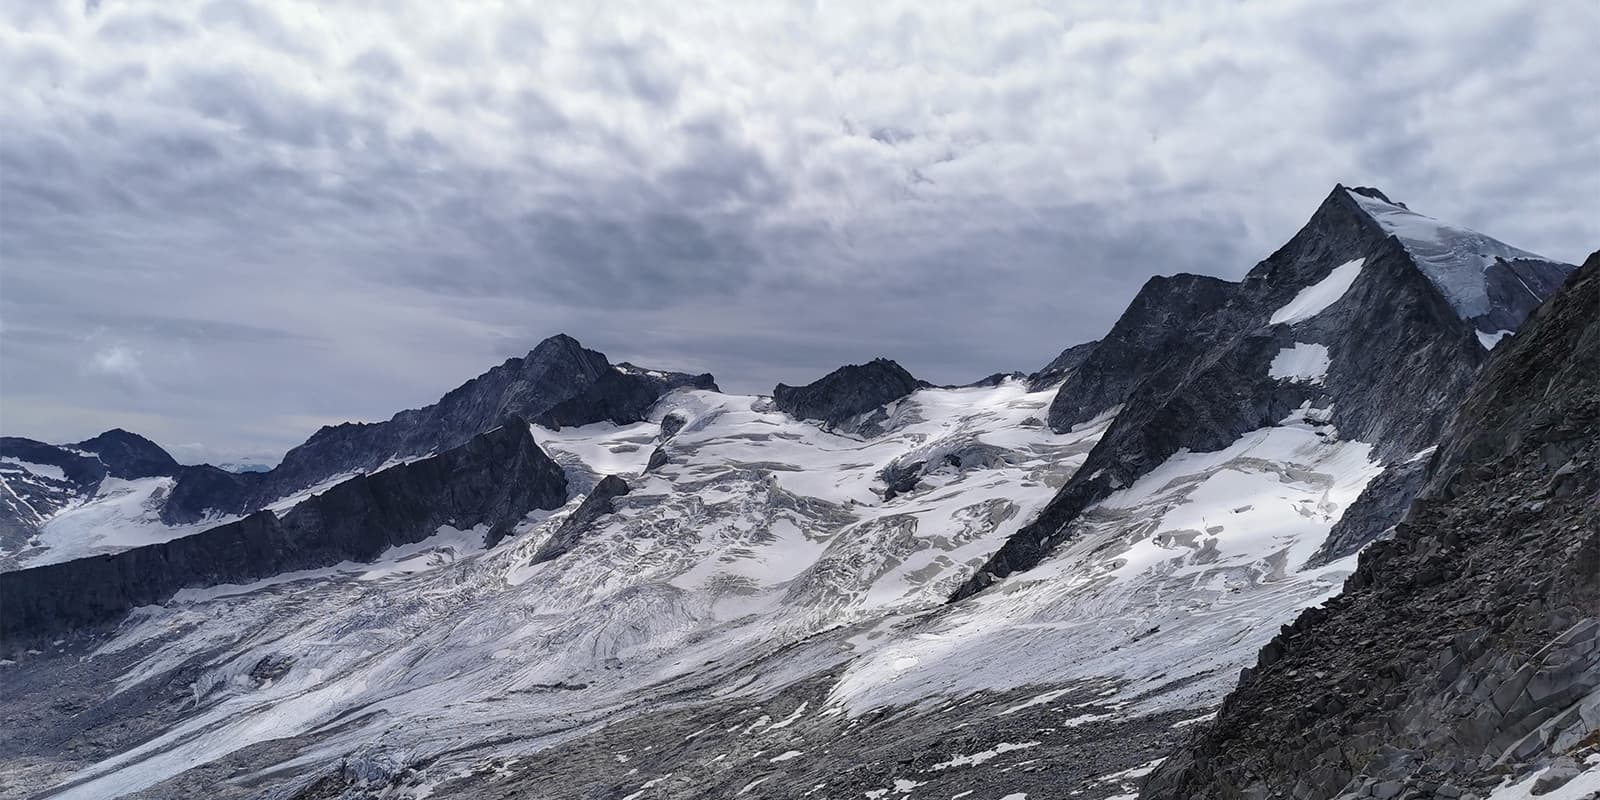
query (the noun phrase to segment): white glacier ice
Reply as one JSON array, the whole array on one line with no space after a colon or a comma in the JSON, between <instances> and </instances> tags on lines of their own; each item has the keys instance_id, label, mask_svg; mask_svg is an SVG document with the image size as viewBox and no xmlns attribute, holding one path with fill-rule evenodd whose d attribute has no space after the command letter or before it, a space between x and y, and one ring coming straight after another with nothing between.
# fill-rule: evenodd
<instances>
[{"instance_id":1,"label":"white glacier ice","mask_svg":"<svg viewBox=\"0 0 1600 800\"><path fill-rule=\"evenodd\" d=\"M1510 246L1470 229L1451 225L1391 203L1351 191L1350 197L1386 231L1399 239L1422 271L1439 290L1463 319L1472 319L1491 311L1485 272L1497 259L1544 259L1536 254Z\"/></svg>"}]
</instances>

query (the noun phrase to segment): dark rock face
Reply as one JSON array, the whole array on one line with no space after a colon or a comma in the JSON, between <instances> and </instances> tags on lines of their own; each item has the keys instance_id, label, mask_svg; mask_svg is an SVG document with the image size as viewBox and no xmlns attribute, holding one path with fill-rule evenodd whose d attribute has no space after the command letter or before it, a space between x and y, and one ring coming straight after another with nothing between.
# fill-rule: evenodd
<instances>
[{"instance_id":1,"label":"dark rock face","mask_svg":"<svg viewBox=\"0 0 1600 800\"><path fill-rule=\"evenodd\" d=\"M168 524L196 523L218 512L229 513L242 513L262 503L261 496L267 481L267 473L234 473L208 465L183 467L161 511L161 519Z\"/></svg>"},{"instance_id":2,"label":"dark rock face","mask_svg":"<svg viewBox=\"0 0 1600 800\"><path fill-rule=\"evenodd\" d=\"M96 454L112 476L125 479L175 475L180 469L180 465L164 450L153 442L143 437L121 429L112 429L88 440L77 443L71 447Z\"/></svg>"},{"instance_id":3,"label":"dark rock face","mask_svg":"<svg viewBox=\"0 0 1600 800\"><path fill-rule=\"evenodd\" d=\"M1011 537L951 599L963 598L1016 571L1030 568L1061 543L1071 522L1088 506L1142 476L1182 448L1204 453L1224 448L1249 431L1274 425L1305 404L1330 411L1338 437L1373 443L1377 459L1399 466L1435 443L1486 356L1471 321L1460 318L1403 247L1357 204L1345 187L1336 187L1297 235L1235 284L1192 276L1150 282L1110 333L1063 383L1051 408L1051 426L1063 431L1120 403L1123 408L1082 466L1034 521ZM1384 533L1420 484L1398 477L1375 481L1357 502L1333 549L1349 553ZM1357 259L1362 260L1348 287L1318 313L1273 322L1274 316L1307 290ZM1315 382L1270 377L1271 365L1281 352L1298 344L1326 348L1330 364Z\"/></svg>"},{"instance_id":4,"label":"dark rock face","mask_svg":"<svg viewBox=\"0 0 1600 800\"><path fill-rule=\"evenodd\" d=\"M796 418L819 421L831 428L845 426L863 415L930 385L917 379L894 361L882 357L865 364L843 366L811 384L798 387L778 383L773 392L774 405L780 410Z\"/></svg>"},{"instance_id":5,"label":"dark rock face","mask_svg":"<svg viewBox=\"0 0 1600 800\"><path fill-rule=\"evenodd\" d=\"M706 390L718 390L711 374L689 375L645 371L627 364L619 364L617 368L603 373L592 383L576 395L560 402L533 418L534 423L556 430L566 426L580 426L602 421L627 424L641 420L660 397L673 389L685 387Z\"/></svg>"},{"instance_id":6,"label":"dark rock face","mask_svg":"<svg viewBox=\"0 0 1600 800\"><path fill-rule=\"evenodd\" d=\"M1570 271L1570 265L1531 259L1497 259L1485 272L1491 309L1489 313L1477 319L1479 329L1489 333L1505 330L1516 330L1543 299L1548 297L1560 287Z\"/></svg>"},{"instance_id":7,"label":"dark rock face","mask_svg":"<svg viewBox=\"0 0 1600 800\"><path fill-rule=\"evenodd\" d=\"M1086 361L1100 342L1092 341L1067 348L1048 364L1026 378L1030 391L1038 391L1066 380L1071 375Z\"/></svg>"},{"instance_id":8,"label":"dark rock face","mask_svg":"<svg viewBox=\"0 0 1600 800\"><path fill-rule=\"evenodd\" d=\"M513 358L449 392L435 405L404 411L381 423L349 423L322 428L303 444L289 451L279 466L268 472L239 474L213 469L185 472L173 494L175 500L163 510L163 520L170 524L200 520L209 512L244 513L339 474L373 470L394 458L405 458L449 450L514 415L553 428L607 421L623 424L639 421L660 396L678 387L717 388L711 376L645 370L629 365L611 365L603 354L583 348L573 337L558 335L545 340L525 357Z\"/></svg>"},{"instance_id":9,"label":"dark rock face","mask_svg":"<svg viewBox=\"0 0 1600 800\"><path fill-rule=\"evenodd\" d=\"M117 620L133 607L164 602L180 589L227 583L246 583L284 572L328 566L347 560L370 561L392 546L422 541L444 524L464 528L486 523L495 541L531 510L558 508L567 498L564 472L534 442L524 421L512 418L503 427L481 434L439 455L345 481L295 507L281 518L262 510L241 520L180 539L117 553L0 574L0 642L13 644Z\"/></svg>"},{"instance_id":10,"label":"dark rock face","mask_svg":"<svg viewBox=\"0 0 1600 800\"><path fill-rule=\"evenodd\" d=\"M613 500L629 493L630 487L623 479L615 475L607 475L598 482L586 498L534 555L530 563L537 564L557 558L569 551L578 544L583 533L600 517L615 512Z\"/></svg>"},{"instance_id":11,"label":"dark rock face","mask_svg":"<svg viewBox=\"0 0 1600 800\"><path fill-rule=\"evenodd\" d=\"M1164 364L1190 357L1206 343L1194 339L1197 322L1221 309L1237 287L1234 283L1207 276L1184 274L1167 277L1154 277L1145 284L1105 338L1084 352L1083 346L1065 351L1057 361L1078 362L1071 370L1071 378L1061 386L1049 410L1048 423L1056 432L1064 432L1123 402L1140 381L1159 371Z\"/></svg>"},{"instance_id":12,"label":"dark rock face","mask_svg":"<svg viewBox=\"0 0 1600 800\"><path fill-rule=\"evenodd\" d=\"M1224 703L1215 724L1164 763L1143 790L1146 798L1330 798L1340 796L1485 796L1505 779L1550 766L1542 780L1552 789L1600 748L1600 711L1591 694L1600 686L1600 313L1600 257L1599 252L1513 337L1500 345L1446 431L1431 463L1427 484L1391 539L1368 547L1340 597L1307 611L1267 646Z\"/></svg>"}]
</instances>

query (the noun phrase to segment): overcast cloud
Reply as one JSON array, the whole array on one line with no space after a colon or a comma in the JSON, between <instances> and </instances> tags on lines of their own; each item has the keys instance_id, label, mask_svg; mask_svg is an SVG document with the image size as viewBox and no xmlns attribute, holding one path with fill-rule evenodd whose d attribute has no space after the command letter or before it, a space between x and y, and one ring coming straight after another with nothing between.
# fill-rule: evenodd
<instances>
[{"instance_id":1,"label":"overcast cloud","mask_svg":"<svg viewBox=\"0 0 1600 800\"><path fill-rule=\"evenodd\" d=\"M775 381L805 382L841 363L887 354L936 383L1040 366L1064 346L1100 336L1147 276L1186 270L1236 278L1289 237L1336 182L1377 185L1414 208L1560 260L1575 261L1600 244L1600 96L1592 55L1600 9L1592 0L1449 3L1029 3L1025 2L597 3L289 2L277 0L24 2L0 13L0 430L65 442L117 425L150 435L185 460L279 454L325 422L378 418L420 404L557 331L624 361L715 373L725 390L768 391Z\"/></svg>"}]
</instances>

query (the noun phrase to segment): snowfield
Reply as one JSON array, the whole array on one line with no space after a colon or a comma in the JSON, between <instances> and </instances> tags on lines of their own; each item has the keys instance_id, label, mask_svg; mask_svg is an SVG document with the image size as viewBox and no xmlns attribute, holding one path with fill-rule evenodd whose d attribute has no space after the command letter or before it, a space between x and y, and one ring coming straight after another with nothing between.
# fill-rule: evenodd
<instances>
[{"instance_id":1,"label":"snowfield","mask_svg":"<svg viewBox=\"0 0 1600 800\"><path fill-rule=\"evenodd\" d=\"M154 477L128 480L107 476L92 497L84 497L48 518L28 549L16 554L16 568L27 568L109 553L171 540L236 520L238 516L217 516L191 524L167 525L159 517L162 501L176 481L169 477Z\"/></svg>"},{"instance_id":2,"label":"snowfield","mask_svg":"<svg viewBox=\"0 0 1600 800\"><path fill-rule=\"evenodd\" d=\"M388 764L426 763L434 784L485 762L525 757L686 695L744 704L824 673L834 675L815 703L751 720L739 735L773 736L813 719L857 719L878 708L946 704L985 690L1024 691L996 714L1058 714L1055 731L1167 712L1162 730L1212 711L1244 662L1298 609L1332 596L1351 562L1300 569L1379 467L1365 444L1342 440L1310 406L1215 453L1182 453L1086 512L1068 543L1042 564L954 607L943 602L1012 532L1033 518L1101 437L1115 410L1062 435L1041 424L1054 389L1034 393L1013 379L992 388L924 389L896 404L879 438L840 436L774 411L766 398L681 390L665 397L646 423L532 431L582 492L605 474L622 474L632 487L565 555L534 565L533 556L584 498L529 517L499 546L485 551L482 532L449 529L376 560L282 575L255 584L187 590L165 606L140 608L91 658L133 658L114 682L117 694L129 693L185 664L203 665L192 685L194 710L152 739L68 776L51 798L107 798L148 787L183 771L274 740L314 741L288 765L325 763L355 751ZM1023 739L950 754L938 776L1031 746ZM754 759L772 770L805 763L813 749L787 746ZM687 422L663 442L660 421L669 413ZM666 463L645 470L658 445Z\"/></svg>"},{"instance_id":3,"label":"snowfield","mask_svg":"<svg viewBox=\"0 0 1600 800\"><path fill-rule=\"evenodd\" d=\"M98 655L128 651L155 637L165 643L117 681L122 692L205 653L222 653L195 686L204 709L153 740L69 778L59 797L109 797L154 783L184 769L268 739L311 734L338 719L351 720L323 741L328 752L401 749L410 757L519 730L533 741L645 702L649 686L744 665L835 628L845 639L803 650L760 680L720 690L737 696L765 691L892 641L882 626L936 607L1007 536L1037 513L1095 444L1110 415L1067 434L1054 434L1041 421L1052 391L1030 393L1019 380L995 387L922 390L896 405L882 436L868 440L835 435L772 410L767 399L683 390L663 399L650 422L624 426L605 424L533 433L580 487L619 471L633 487L570 553L533 566L530 559L582 497L549 516L531 518L492 551L452 531L369 564L348 564L238 587L192 590L162 607L141 608ZM644 473L663 416L672 413L689 422L664 445L668 463ZM903 493L885 501L884 470L919 475ZM291 663L283 674L262 683L251 672L279 657Z\"/></svg>"}]
</instances>

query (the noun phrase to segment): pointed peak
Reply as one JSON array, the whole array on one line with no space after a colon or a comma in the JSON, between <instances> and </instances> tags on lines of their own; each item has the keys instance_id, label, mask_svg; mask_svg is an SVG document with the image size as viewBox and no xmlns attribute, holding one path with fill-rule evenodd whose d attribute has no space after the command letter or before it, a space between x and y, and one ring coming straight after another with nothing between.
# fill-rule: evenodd
<instances>
[{"instance_id":1,"label":"pointed peak","mask_svg":"<svg viewBox=\"0 0 1600 800\"><path fill-rule=\"evenodd\" d=\"M1403 203L1392 200L1383 192L1379 189L1374 187L1346 187L1341 184L1335 186L1335 192L1342 190L1348 191L1352 194L1378 200L1402 208L1408 207Z\"/></svg>"},{"instance_id":2,"label":"pointed peak","mask_svg":"<svg viewBox=\"0 0 1600 800\"><path fill-rule=\"evenodd\" d=\"M557 333L537 343L530 353L557 351L581 351L586 349L576 338L564 333Z\"/></svg>"},{"instance_id":3,"label":"pointed peak","mask_svg":"<svg viewBox=\"0 0 1600 800\"><path fill-rule=\"evenodd\" d=\"M1391 200L1376 188L1347 189L1349 198L1386 234L1398 241L1416 265L1463 320L1469 321L1482 333L1493 336L1502 331L1514 330L1534 307L1553 292L1572 268L1507 244L1476 231L1432 218Z\"/></svg>"}]
</instances>

